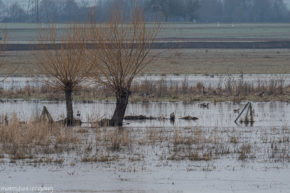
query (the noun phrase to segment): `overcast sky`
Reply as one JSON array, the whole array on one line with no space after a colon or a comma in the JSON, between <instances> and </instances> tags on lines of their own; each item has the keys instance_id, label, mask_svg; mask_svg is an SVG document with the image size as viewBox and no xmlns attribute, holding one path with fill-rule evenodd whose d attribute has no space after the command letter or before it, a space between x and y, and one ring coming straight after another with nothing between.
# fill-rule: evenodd
<instances>
[{"instance_id":1,"label":"overcast sky","mask_svg":"<svg viewBox=\"0 0 290 193\"><path fill-rule=\"evenodd\" d=\"M2 0L3 2L9 5L13 4L13 3L17 2L23 7L26 9L27 9L29 1L34 1L32 0ZM95 0L74 0L79 3L83 1L91 3L95 3L97 1ZM60 1L62 0L58 0Z\"/></svg>"},{"instance_id":2,"label":"overcast sky","mask_svg":"<svg viewBox=\"0 0 290 193\"><path fill-rule=\"evenodd\" d=\"M19 2L19 4L21 4L25 9L29 6L28 5L29 0L1 0L5 3L12 4L15 2ZM97 1L99 0L74 0L79 3L82 1L85 1L90 3L92 4L96 2ZM290 7L290 0L284 0L288 5L289 9ZM60 1L62 0L58 0Z\"/></svg>"}]
</instances>

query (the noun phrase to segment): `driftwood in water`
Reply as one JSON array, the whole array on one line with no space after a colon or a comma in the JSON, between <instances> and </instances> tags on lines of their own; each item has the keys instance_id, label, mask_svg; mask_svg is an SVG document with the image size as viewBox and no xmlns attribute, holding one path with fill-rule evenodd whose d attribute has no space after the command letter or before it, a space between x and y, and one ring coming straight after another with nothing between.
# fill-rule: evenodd
<instances>
[{"instance_id":1,"label":"driftwood in water","mask_svg":"<svg viewBox=\"0 0 290 193\"><path fill-rule=\"evenodd\" d=\"M132 115L130 116L126 116L125 115L124 120L134 121L147 120L157 120L161 121L164 120L168 120L167 118L160 116L162 117L155 117L149 116L149 117L142 115L138 115L136 116ZM97 122L97 124L98 126L103 127L111 126L115 126L110 119L103 119Z\"/></svg>"},{"instance_id":2,"label":"driftwood in water","mask_svg":"<svg viewBox=\"0 0 290 193\"><path fill-rule=\"evenodd\" d=\"M243 109L236 119L235 122L237 125L237 121L240 119L240 121L240 123L245 123L246 125L250 124L253 125L254 121L254 111L251 103L249 102L248 102ZM239 118L241 117L241 115L245 112L246 114L244 119L245 120Z\"/></svg>"},{"instance_id":3,"label":"driftwood in water","mask_svg":"<svg viewBox=\"0 0 290 193\"><path fill-rule=\"evenodd\" d=\"M149 116L151 117L147 117L143 115L139 115L137 116L125 116L124 119L127 120L155 120L159 118L153 117Z\"/></svg>"},{"instance_id":4,"label":"driftwood in water","mask_svg":"<svg viewBox=\"0 0 290 193\"><path fill-rule=\"evenodd\" d=\"M48 111L46 107L47 106L44 106L41 114L39 119L41 122L45 122L50 123L50 124L54 122L52 117Z\"/></svg>"},{"instance_id":5,"label":"driftwood in water","mask_svg":"<svg viewBox=\"0 0 290 193\"><path fill-rule=\"evenodd\" d=\"M199 118L190 116L186 116L179 119L186 120L199 120L197 119Z\"/></svg>"}]
</instances>

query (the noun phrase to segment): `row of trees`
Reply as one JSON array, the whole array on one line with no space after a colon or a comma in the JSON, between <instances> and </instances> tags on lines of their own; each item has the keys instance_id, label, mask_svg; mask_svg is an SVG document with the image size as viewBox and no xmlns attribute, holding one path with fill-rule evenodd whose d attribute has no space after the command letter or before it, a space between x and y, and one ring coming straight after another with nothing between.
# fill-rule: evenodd
<instances>
[{"instance_id":1,"label":"row of trees","mask_svg":"<svg viewBox=\"0 0 290 193\"><path fill-rule=\"evenodd\" d=\"M4 22L70 22L82 22L87 21L88 18L91 18L91 11L94 10L95 14L94 20L98 22L103 21L107 21L110 16L110 12L113 7L119 7L124 14L126 20L129 20L132 14L134 7L138 6L143 8L146 20L154 21L157 16L162 20L168 21L169 20L173 20L192 21L195 17L196 10L198 7L198 0L126 0L98 0L94 5L90 4L86 1L81 1L77 3L76 0L34 0L34 2L39 2L33 4L26 9L16 2L12 4L8 7L0 0L0 6L2 3L2 12L6 10L6 17L2 18ZM32 2L27 0L27 3Z\"/></svg>"},{"instance_id":2,"label":"row of trees","mask_svg":"<svg viewBox=\"0 0 290 193\"><path fill-rule=\"evenodd\" d=\"M202 0L200 5L200 9L198 11L199 21L202 22L290 22L290 13L288 8L283 0L221 0Z\"/></svg>"},{"instance_id":3,"label":"row of trees","mask_svg":"<svg viewBox=\"0 0 290 193\"><path fill-rule=\"evenodd\" d=\"M66 32L59 32L55 26L51 26L47 31L41 33L39 43L42 47L43 51L39 51L34 55L39 66L40 73L48 76L46 83L56 89L63 91L65 95L67 115L66 121L67 125L74 125L72 97L73 91L81 87L91 79L95 80L101 85L108 87L114 91L116 98L116 108L112 118L107 124L114 126L122 126L125 113L131 91L131 85L134 78L152 59L150 55L151 47L159 31L159 24L152 25L149 29L145 24L143 12L139 9L134 9L130 22L125 24L125 17L120 11L114 11L108 24L96 24L96 23L73 25L68 28ZM5 42L0 42L0 49L4 51ZM0 52L0 57L4 56L4 52ZM62 42L59 42L60 35Z\"/></svg>"},{"instance_id":4,"label":"row of trees","mask_svg":"<svg viewBox=\"0 0 290 193\"><path fill-rule=\"evenodd\" d=\"M153 21L157 18L161 21L180 21L215 22L281 22L290 21L290 16L289 11L283 0L99 0L94 4L90 4L86 1L79 1L78 3L74 0L34 0L36 3L26 9L20 6L17 2L8 7L0 0L0 7L2 7L2 12L6 10L6 15L2 20L6 22L58 22L80 22L87 21L89 17L92 19L90 14L93 9L95 14L93 19L98 22L107 21L111 13L112 7L116 7L116 4L124 14L126 20L129 20L132 14L133 7L139 6L143 9L146 21Z\"/></svg>"}]
</instances>

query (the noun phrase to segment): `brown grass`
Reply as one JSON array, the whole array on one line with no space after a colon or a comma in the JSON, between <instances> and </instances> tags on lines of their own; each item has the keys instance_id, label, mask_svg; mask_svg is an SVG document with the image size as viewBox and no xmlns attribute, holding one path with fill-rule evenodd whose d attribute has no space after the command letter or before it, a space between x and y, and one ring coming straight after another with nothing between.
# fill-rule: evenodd
<instances>
[{"instance_id":1,"label":"brown grass","mask_svg":"<svg viewBox=\"0 0 290 193\"><path fill-rule=\"evenodd\" d=\"M114 128L99 128L98 130L97 128L96 139L97 146L101 146L106 148L106 150L111 151L120 151L124 146L124 148L130 145L131 143L131 138L130 134L126 129Z\"/></svg>"},{"instance_id":2,"label":"brown grass","mask_svg":"<svg viewBox=\"0 0 290 193\"><path fill-rule=\"evenodd\" d=\"M230 138L230 142L236 144L238 143L238 138L235 136L231 136Z\"/></svg>"},{"instance_id":3,"label":"brown grass","mask_svg":"<svg viewBox=\"0 0 290 193\"><path fill-rule=\"evenodd\" d=\"M290 57L289 50L285 49L250 49L252 50L238 49L233 50L227 49L212 49L208 50L204 49L182 49L178 50L153 50L152 54L154 55L158 54L156 58L142 73L157 74L228 74L226 73L234 74L238 74L242 72L246 74L277 74L275 73L281 74L290 73L290 68L289 63ZM16 66L19 67L16 74L21 75L37 74L39 73L35 67L36 63L32 53L28 51L14 51L12 52L8 52L8 59L7 72L9 72L9 68L14 69ZM41 51L33 51L36 53Z\"/></svg>"},{"instance_id":4,"label":"brown grass","mask_svg":"<svg viewBox=\"0 0 290 193\"><path fill-rule=\"evenodd\" d=\"M226 73L234 74L238 74L242 72L246 74L261 74L290 73L289 61L290 59L289 50L285 49L270 49L254 50L237 49L233 50L225 49L183 49L181 50L160 50L160 54L152 64L147 67L144 73L163 74L228 74Z\"/></svg>"},{"instance_id":5,"label":"brown grass","mask_svg":"<svg viewBox=\"0 0 290 193\"><path fill-rule=\"evenodd\" d=\"M121 129L117 128L67 128L62 126L39 123L33 120L28 123L21 123L15 115L10 121L8 125L0 125L0 162L6 162L6 158L10 158L10 163L16 163L20 160L26 163L38 165L43 164L62 164L67 163L67 159L72 159L65 156L68 152L75 152L70 155L76 155L70 163L74 166L77 162L100 163L110 165L122 160L133 162L142 162L149 159L156 159L161 161L180 161L185 160L193 162L208 162L219 159L234 159L244 161L248 160L269 163L289 163L290 159L290 130L287 126L269 129L246 127L242 129L220 128L201 128L197 127L177 128L125 128ZM77 132L84 129L86 132Z\"/></svg>"},{"instance_id":6,"label":"brown grass","mask_svg":"<svg viewBox=\"0 0 290 193\"><path fill-rule=\"evenodd\" d=\"M251 145L249 144L243 144L240 149L240 154L238 158L239 160L243 160L243 161L247 159L249 154L251 153Z\"/></svg>"},{"instance_id":7,"label":"brown grass","mask_svg":"<svg viewBox=\"0 0 290 193\"><path fill-rule=\"evenodd\" d=\"M99 157L96 155L92 155L94 156L90 156L86 157L86 156L82 158L82 162L108 162L117 161L119 158L117 156L113 157L103 155Z\"/></svg>"},{"instance_id":8,"label":"brown grass","mask_svg":"<svg viewBox=\"0 0 290 193\"><path fill-rule=\"evenodd\" d=\"M32 120L28 123L24 123L20 122L18 118L14 115L7 125L0 124L0 146L1 152L8 155L13 159L30 159L39 154L46 154L61 153L65 151L68 151L73 148L73 144L77 144L78 142L77 136L75 134L70 128L64 127L57 125L52 125L45 123Z\"/></svg>"},{"instance_id":9,"label":"brown grass","mask_svg":"<svg viewBox=\"0 0 290 193\"><path fill-rule=\"evenodd\" d=\"M163 79L156 82L146 80L141 83L135 84L132 87L132 95L130 99L131 102L136 102L141 101L145 102L154 101L180 101L189 102L210 100L215 102L224 101L233 101L237 103L243 100L260 101L272 101L270 100L286 101L290 101L290 86L285 84L283 79L278 77L264 82L260 81L255 85L246 82L242 80L237 81L233 81L232 77L229 75L226 82L220 81L216 88L210 87L206 87L200 82L195 85L190 86L187 80L185 78L180 86L172 82L165 85L165 80ZM19 89L14 89L6 90L0 89L0 95L4 98L20 98L28 99L35 98L51 100L64 100L64 94L47 86L42 86L39 88L29 86ZM115 95L111 90L104 87L93 87L87 88L83 87L74 92L73 100L85 102L100 99L113 100Z\"/></svg>"}]
</instances>

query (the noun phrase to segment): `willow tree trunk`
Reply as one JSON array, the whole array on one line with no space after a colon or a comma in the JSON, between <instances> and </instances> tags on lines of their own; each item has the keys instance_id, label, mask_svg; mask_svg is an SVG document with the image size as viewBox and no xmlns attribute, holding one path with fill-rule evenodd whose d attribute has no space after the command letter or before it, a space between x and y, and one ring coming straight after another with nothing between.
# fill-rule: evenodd
<instances>
[{"instance_id":1,"label":"willow tree trunk","mask_svg":"<svg viewBox=\"0 0 290 193\"><path fill-rule=\"evenodd\" d=\"M73 118L73 113L72 98L72 88L68 86L68 87L65 88L65 93L66 107L67 115L66 119L66 123L68 126L72 126L73 124L74 119Z\"/></svg>"},{"instance_id":2,"label":"willow tree trunk","mask_svg":"<svg viewBox=\"0 0 290 193\"><path fill-rule=\"evenodd\" d=\"M131 93L130 91L124 88L123 88L118 92L116 94L116 100L117 98L116 106L112 119L110 121L110 125L113 126L121 126L123 125L123 121L125 114L126 109L128 104L128 100Z\"/></svg>"}]
</instances>

